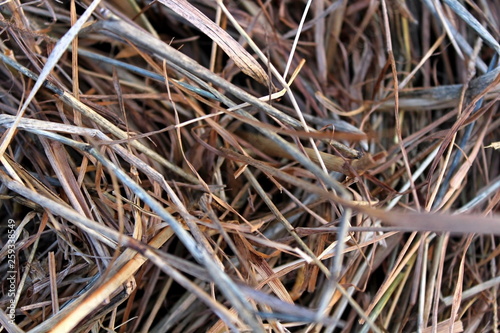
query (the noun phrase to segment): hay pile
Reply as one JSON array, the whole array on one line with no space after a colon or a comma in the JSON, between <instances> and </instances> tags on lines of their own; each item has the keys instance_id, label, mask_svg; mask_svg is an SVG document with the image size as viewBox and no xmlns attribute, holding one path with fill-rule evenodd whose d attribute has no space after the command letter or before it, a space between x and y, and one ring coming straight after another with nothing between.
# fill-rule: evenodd
<instances>
[{"instance_id":1,"label":"hay pile","mask_svg":"<svg viewBox=\"0 0 500 333\"><path fill-rule=\"evenodd\" d=\"M500 8L495 1L331 1L323 0L229 1L197 0L119 1L30 1L10 0L1 3L0 140L0 278L0 324L6 332L224 332L228 331L315 332L498 332L500 201L499 69L498 64Z\"/></svg>"}]
</instances>

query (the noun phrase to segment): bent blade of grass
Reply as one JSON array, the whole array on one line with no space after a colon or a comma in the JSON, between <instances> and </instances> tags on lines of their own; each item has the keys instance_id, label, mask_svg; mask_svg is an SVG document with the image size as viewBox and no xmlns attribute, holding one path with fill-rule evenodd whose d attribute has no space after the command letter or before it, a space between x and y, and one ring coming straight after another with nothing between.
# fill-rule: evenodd
<instances>
[{"instance_id":1,"label":"bent blade of grass","mask_svg":"<svg viewBox=\"0 0 500 333\"><path fill-rule=\"evenodd\" d=\"M194 25L209 37L223 49L226 53L244 73L265 85L271 85L270 80L268 76L257 61L238 43L224 30L207 17L195 7L185 0L159 0L160 3L171 9L180 16Z\"/></svg>"}]
</instances>

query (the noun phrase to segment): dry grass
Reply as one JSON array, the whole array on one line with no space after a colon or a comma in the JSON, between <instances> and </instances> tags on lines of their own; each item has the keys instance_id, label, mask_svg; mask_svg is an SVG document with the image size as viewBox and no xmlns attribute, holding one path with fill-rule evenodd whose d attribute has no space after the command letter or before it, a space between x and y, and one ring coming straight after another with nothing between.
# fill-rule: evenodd
<instances>
[{"instance_id":1,"label":"dry grass","mask_svg":"<svg viewBox=\"0 0 500 333\"><path fill-rule=\"evenodd\" d=\"M0 275L3 282L0 297L0 332L223 332L230 331L277 332L499 332L498 301L500 236L499 70L500 8L494 0L470 1L371 1L283 0L267 1L175 0L141 1L109 0L28 1L12 0L1 3L0 141Z\"/></svg>"}]
</instances>

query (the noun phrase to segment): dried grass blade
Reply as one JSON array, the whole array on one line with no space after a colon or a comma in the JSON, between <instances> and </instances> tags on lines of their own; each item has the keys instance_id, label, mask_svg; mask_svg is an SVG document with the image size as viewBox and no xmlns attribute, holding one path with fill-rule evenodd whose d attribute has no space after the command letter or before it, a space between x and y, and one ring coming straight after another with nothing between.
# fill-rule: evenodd
<instances>
[{"instance_id":1,"label":"dried grass blade","mask_svg":"<svg viewBox=\"0 0 500 333\"><path fill-rule=\"evenodd\" d=\"M437 326L433 326L427 327L421 332L423 333L457 333L464 332L463 322L460 320L453 323L448 319L438 323ZM468 331L471 332L473 331Z\"/></svg>"},{"instance_id":2,"label":"dried grass blade","mask_svg":"<svg viewBox=\"0 0 500 333\"><path fill-rule=\"evenodd\" d=\"M55 259L54 252L49 252L49 273L50 289L52 305L52 310L54 314L59 312L59 301L57 287L57 282L56 263Z\"/></svg>"},{"instance_id":3,"label":"dried grass blade","mask_svg":"<svg viewBox=\"0 0 500 333\"><path fill-rule=\"evenodd\" d=\"M484 41L500 55L500 44L496 40L480 23L476 18L472 16L470 12L468 12L464 6L455 0L442 0L472 28L479 34Z\"/></svg>"},{"instance_id":4,"label":"dried grass blade","mask_svg":"<svg viewBox=\"0 0 500 333\"><path fill-rule=\"evenodd\" d=\"M441 21L441 23L446 32L449 39L455 49L456 53L463 59L464 57L458 44L455 38L455 34L454 34L450 23L446 18L441 5L437 0L432 0L434 5L434 8L437 14L437 15Z\"/></svg>"},{"instance_id":5,"label":"dried grass blade","mask_svg":"<svg viewBox=\"0 0 500 333\"><path fill-rule=\"evenodd\" d=\"M376 163L373 159L370 154L365 154L361 159L350 161L345 159L328 153L320 152L322 158L326 167L330 171L340 172L346 175L354 177L356 175L361 175L366 171L376 165ZM238 135L242 137L249 142L255 147L264 153L274 157L278 157L291 159L292 157L285 151L271 140L266 138L263 136L247 132L238 132ZM313 149L306 147L304 149L306 153L313 162L320 163Z\"/></svg>"},{"instance_id":6,"label":"dried grass blade","mask_svg":"<svg viewBox=\"0 0 500 333\"><path fill-rule=\"evenodd\" d=\"M91 290L85 294L80 296L83 301L78 303L73 307L68 307L63 316L58 316L58 323L55 329L52 329L52 332L64 332L65 329L74 329L68 327L81 321L87 315L96 309L117 290L123 286L126 281L130 279L137 270L147 261L146 257L130 249L126 249L122 255L117 260L116 264L111 267L113 271L108 273L109 279L100 283L98 288ZM168 239L172 237L173 233L172 228L164 228L148 245L154 248L158 248L165 243Z\"/></svg>"},{"instance_id":7,"label":"dried grass blade","mask_svg":"<svg viewBox=\"0 0 500 333\"><path fill-rule=\"evenodd\" d=\"M261 258L256 259L258 260L254 260L253 265L255 269L261 277L262 279L266 280L266 282L269 287L281 300L290 304L294 304L293 300L287 290L283 284L278 278L274 276L272 269L267 262Z\"/></svg>"},{"instance_id":8,"label":"dried grass blade","mask_svg":"<svg viewBox=\"0 0 500 333\"><path fill-rule=\"evenodd\" d=\"M264 85L269 86L270 82L269 77L256 60L238 43L224 30L208 18L195 7L186 0L157 0L161 3L172 10L198 28L220 46L242 71Z\"/></svg>"}]
</instances>

